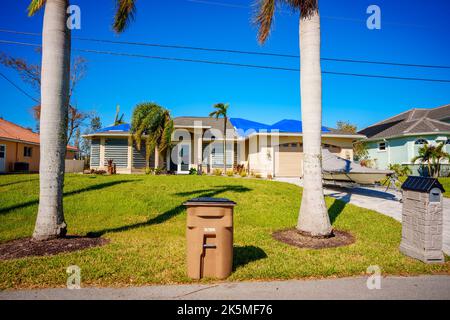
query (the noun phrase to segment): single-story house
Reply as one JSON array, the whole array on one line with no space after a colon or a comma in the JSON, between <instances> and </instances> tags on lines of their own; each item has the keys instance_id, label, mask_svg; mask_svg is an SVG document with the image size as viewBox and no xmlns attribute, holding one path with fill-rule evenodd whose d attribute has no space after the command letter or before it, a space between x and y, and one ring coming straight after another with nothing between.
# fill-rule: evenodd
<instances>
[{"instance_id":1,"label":"single-story house","mask_svg":"<svg viewBox=\"0 0 450 320\"><path fill-rule=\"evenodd\" d=\"M226 160L227 168L231 169L238 165L243 165L249 173L283 177L299 177L303 176L302 160L303 156L302 131L302 122L295 120L283 120L271 125L256 122L238 118L230 118L227 123L226 138ZM210 172L217 168L222 170L223 164L224 119L217 119L206 117L176 117L174 121L174 132L172 140L172 148L163 156L156 150L151 155L149 166L164 168L168 171L181 174L188 173L191 168L197 169L201 167L203 171ZM118 173L132 173L142 171L145 167L145 146L139 151L132 141L129 123L101 129L94 133L84 136L91 139L91 148L90 165L91 169L106 170L107 160L113 160L116 165ZM359 134L350 134L326 127L322 127L322 139L323 147L335 154L346 159L353 159L353 142L366 137Z\"/></svg>"},{"instance_id":2,"label":"single-story house","mask_svg":"<svg viewBox=\"0 0 450 320\"><path fill-rule=\"evenodd\" d=\"M34 132L30 129L18 125L0 118L0 173L20 171L39 172L40 144L39 134ZM71 146L67 146L66 159L74 159L78 148Z\"/></svg>"},{"instance_id":3,"label":"single-story house","mask_svg":"<svg viewBox=\"0 0 450 320\"><path fill-rule=\"evenodd\" d=\"M446 152L450 152L450 105L446 105L430 109L411 109L387 119L374 124L358 132L367 136L367 142L368 156L374 163L377 169L387 169L390 164L400 164L409 166L413 170L413 174L418 174L420 164L413 164L411 160L418 155L419 148L426 144L437 145L435 144L444 143ZM444 166L444 171L448 170L448 166Z\"/></svg>"}]
</instances>

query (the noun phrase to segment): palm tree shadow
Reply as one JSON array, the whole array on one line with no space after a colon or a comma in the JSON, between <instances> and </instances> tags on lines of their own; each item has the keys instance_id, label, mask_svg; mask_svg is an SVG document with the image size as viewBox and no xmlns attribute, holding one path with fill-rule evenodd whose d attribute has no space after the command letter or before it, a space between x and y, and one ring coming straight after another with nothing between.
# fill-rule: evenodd
<instances>
[{"instance_id":1,"label":"palm tree shadow","mask_svg":"<svg viewBox=\"0 0 450 320\"><path fill-rule=\"evenodd\" d=\"M233 251L233 272L239 267L244 266L251 262L266 258L267 258L267 253L259 247L254 246L234 246Z\"/></svg>"},{"instance_id":2,"label":"palm tree shadow","mask_svg":"<svg viewBox=\"0 0 450 320\"><path fill-rule=\"evenodd\" d=\"M98 184L89 186L84 188L71 191L67 192L64 192L63 196L66 197L86 192L99 190L119 184L127 183L132 182L139 181L141 180L132 180L134 181L126 180L118 180L116 181L112 181ZM40 200L36 199L19 204L7 207L0 209L0 214L5 214L9 212L14 210L19 209L38 204Z\"/></svg>"},{"instance_id":3,"label":"palm tree shadow","mask_svg":"<svg viewBox=\"0 0 450 320\"><path fill-rule=\"evenodd\" d=\"M328 212L330 219L330 223L333 224L337 218L342 212L347 204L348 203L342 200L336 199L335 199L333 203L330 207L328 211Z\"/></svg>"},{"instance_id":4,"label":"palm tree shadow","mask_svg":"<svg viewBox=\"0 0 450 320\"><path fill-rule=\"evenodd\" d=\"M181 204L177 206L164 212L159 215L148 220L143 222L117 227L104 229L102 230L90 232L86 235L89 237L99 237L107 233L121 232L130 230L146 226L149 226L163 223L168 220L176 216L185 211L185 206ZM175 195L184 197L187 196L197 195L199 197L213 197L221 193L229 191L238 192L247 192L252 190L241 186L226 185L224 186L218 186L212 189L197 190L189 192L185 192L175 193Z\"/></svg>"}]
</instances>

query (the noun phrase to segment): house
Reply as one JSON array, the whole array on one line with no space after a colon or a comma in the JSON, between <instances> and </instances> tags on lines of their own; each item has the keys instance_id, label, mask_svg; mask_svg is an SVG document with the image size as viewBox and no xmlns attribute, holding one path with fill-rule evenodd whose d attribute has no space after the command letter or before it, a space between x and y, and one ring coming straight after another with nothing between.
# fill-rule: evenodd
<instances>
[{"instance_id":1,"label":"house","mask_svg":"<svg viewBox=\"0 0 450 320\"><path fill-rule=\"evenodd\" d=\"M20 171L37 172L39 171L40 148L39 143L40 143L39 134L34 132L30 129L18 125L0 118L0 173ZM66 159L74 159L76 152L78 151L76 147L71 146L67 146Z\"/></svg>"},{"instance_id":2,"label":"house","mask_svg":"<svg viewBox=\"0 0 450 320\"><path fill-rule=\"evenodd\" d=\"M418 153L419 148L426 144L435 145L439 143L445 143L446 152L450 152L450 105L446 105L430 109L411 109L392 117L372 125L360 131L359 133L367 136L367 143L368 155L378 169L386 169L391 164L400 164L409 166L412 170L414 174L418 174L420 169L420 164L413 164L411 161ZM444 170L448 170L448 165Z\"/></svg>"},{"instance_id":3,"label":"house","mask_svg":"<svg viewBox=\"0 0 450 320\"><path fill-rule=\"evenodd\" d=\"M157 149L151 154L149 167L160 167L172 172L181 174L188 173L191 168L200 169L207 172L223 168L223 142L226 141L226 165L230 170L237 165L243 165L249 173L259 174L263 176L299 177L303 175L302 163L303 153L301 121L293 120L283 120L271 125L238 118L230 118L227 123L226 138L224 134L224 119L217 119L206 117L176 117L174 121L174 131L171 149L162 156ZM116 165L118 173L132 173L142 171L145 166L145 147L142 146L140 152L132 142L129 123L117 126L107 127L85 137L91 139L91 152L90 163L91 169L105 169L108 160L112 159ZM333 153L347 159L353 159L353 152L352 145L354 141L366 137L359 134L350 134L326 127L322 127L322 134L323 147L328 149Z\"/></svg>"}]
</instances>

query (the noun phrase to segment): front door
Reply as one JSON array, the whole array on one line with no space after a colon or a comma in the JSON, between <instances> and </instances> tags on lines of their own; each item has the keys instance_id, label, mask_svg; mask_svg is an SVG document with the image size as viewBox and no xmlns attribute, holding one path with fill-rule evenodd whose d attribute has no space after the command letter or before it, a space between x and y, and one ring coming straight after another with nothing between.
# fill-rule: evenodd
<instances>
[{"instance_id":1,"label":"front door","mask_svg":"<svg viewBox=\"0 0 450 320\"><path fill-rule=\"evenodd\" d=\"M189 173L190 165L190 145L187 143L179 143L177 147L178 147L177 168L177 173L181 174L185 174Z\"/></svg>"},{"instance_id":2,"label":"front door","mask_svg":"<svg viewBox=\"0 0 450 320\"><path fill-rule=\"evenodd\" d=\"M0 145L0 172L5 172L6 158L6 145Z\"/></svg>"}]
</instances>

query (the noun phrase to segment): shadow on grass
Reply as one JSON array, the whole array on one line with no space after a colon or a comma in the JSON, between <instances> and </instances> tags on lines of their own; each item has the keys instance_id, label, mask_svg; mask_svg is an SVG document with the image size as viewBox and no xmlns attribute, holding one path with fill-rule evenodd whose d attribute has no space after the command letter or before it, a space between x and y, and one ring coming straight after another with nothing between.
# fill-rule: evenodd
<instances>
[{"instance_id":1,"label":"shadow on grass","mask_svg":"<svg viewBox=\"0 0 450 320\"><path fill-rule=\"evenodd\" d=\"M17 184L30 182L37 181L40 179L38 178L34 179L30 179L17 181L1 184L0 183L0 187L3 187Z\"/></svg>"},{"instance_id":2,"label":"shadow on grass","mask_svg":"<svg viewBox=\"0 0 450 320\"><path fill-rule=\"evenodd\" d=\"M336 199L335 199L333 203L330 207L328 211L330 219L330 223L333 224L337 218L342 212L347 204L348 203L342 200Z\"/></svg>"},{"instance_id":3,"label":"shadow on grass","mask_svg":"<svg viewBox=\"0 0 450 320\"><path fill-rule=\"evenodd\" d=\"M265 251L258 247L254 246L234 246L233 251L233 272L239 267L244 266L251 262L266 258L268 257Z\"/></svg>"},{"instance_id":4,"label":"shadow on grass","mask_svg":"<svg viewBox=\"0 0 450 320\"><path fill-rule=\"evenodd\" d=\"M70 196L86 192L98 190L113 186L119 184L127 183L137 181L139 180L135 180L131 181L129 180L119 180L115 181L112 181L98 184L75 190L67 192L64 192L64 197ZM40 200L36 199L38 200L33 200L19 204L4 208L0 208L0 214L5 214L9 212L14 210L19 209L38 204Z\"/></svg>"},{"instance_id":5,"label":"shadow on grass","mask_svg":"<svg viewBox=\"0 0 450 320\"><path fill-rule=\"evenodd\" d=\"M166 221L182 213L185 209L184 205L181 204L169 210L164 212L159 215L144 222L137 223L123 226L105 229L97 231L89 232L86 236L93 237L99 237L107 233L121 232L130 230L146 226L164 223ZM213 197L221 193L229 191L238 192L247 192L252 190L241 186L226 185L224 186L219 186L213 189L196 190L191 192L185 192L177 193L174 195L186 197L187 196L197 195L199 197Z\"/></svg>"}]
</instances>

